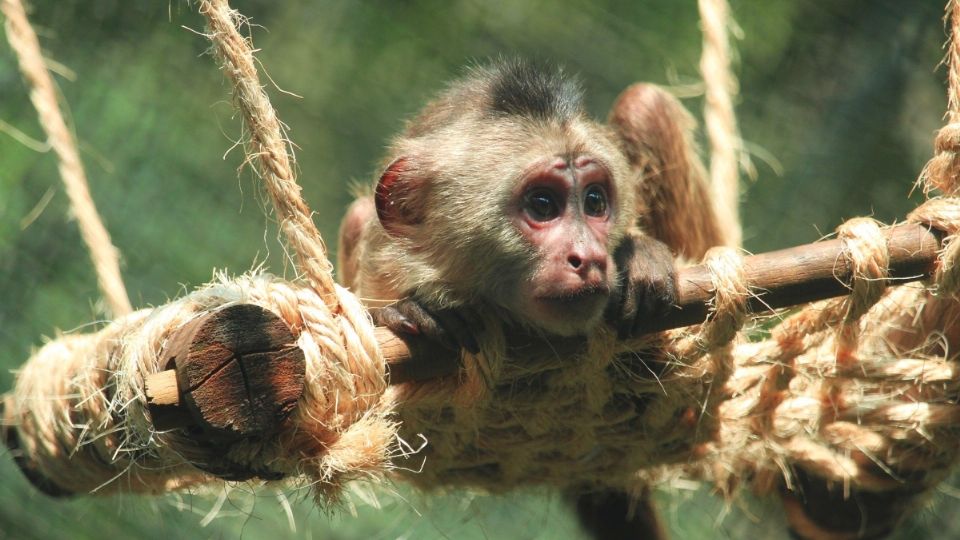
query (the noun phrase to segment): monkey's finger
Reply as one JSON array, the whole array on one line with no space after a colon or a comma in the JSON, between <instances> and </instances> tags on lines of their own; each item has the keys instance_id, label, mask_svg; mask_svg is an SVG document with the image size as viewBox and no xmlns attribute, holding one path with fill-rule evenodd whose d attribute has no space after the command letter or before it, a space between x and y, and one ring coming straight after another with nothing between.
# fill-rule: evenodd
<instances>
[{"instance_id":1,"label":"monkey's finger","mask_svg":"<svg viewBox=\"0 0 960 540\"><path fill-rule=\"evenodd\" d=\"M447 317L443 317L427 308L412 298L400 301L396 305L397 309L417 326L421 334L430 339L439 343L444 347L453 350L459 350L462 346L458 343L456 334L447 321Z\"/></svg>"},{"instance_id":2,"label":"monkey's finger","mask_svg":"<svg viewBox=\"0 0 960 540\"><path fill-rule=\"evenodd\" d=\"M439 311L435 314L437 319L444 328L450 333L460 346L475 354L480 353L480 348L472 329L474 328L463 310L453 309Z\"/></svg>"},{"instance_id":3,"label":"monkey's finger","mask_svg":"<svg viewBox=\"0 0 960 540\"><path fill-rule=\"evenodd\" d=\"M439 344L445 348L456 350L459 346L451 335L437 320L432 314L415 301L406 299L389 306L373 310L372 314L375 324L386 327L396 334L414 337L420 337Z\"/></svg>"},{"instance_id":4,"label":"monkey's finger","mask_svg":"<svg viewBox=\"0 0 960 540\"><path fill-rule=\"evenodd\" d=\"M422 334L418 325L393 306L373 309L370 311L374 323L379 326L384 326L396 334L403 334L412 336L416 336Z\"/></svg>"},{"instance_id":5,"label":"monkey's finger","mask_svg":"<svg viewBox=\"0 0 960 540\"><path fill-rule=\"evenodd\" d=\"M640 307L637 312L633 329L633 336L648 333L654 322L668 315L673 309L676 303L676 289L672 281L654 280L645 282L639 287Z\"/></svg>"},{"instance_id":6,"label":"monkey's finger","mask_svg":"<svg viewBox=\"0 0 960 540\"><path fill-rule=\"evenodd\" d=\"M630 317L630 308L627 304L633 296L629 291L630 287L629 278L624 272L620 276L618 284L613 291L604 310L604 319L617 333L619 339L625 339L632 328L632 317Z\"/></svg>"},{"instance_id":7,"label":"monkey's finger","mask_svg":"<svg viewBox=\"0 0 960 540\"><path fill-rule=\"evenodd\" d=\"M653 320L659 316L663 310L663 299L658 292L653 284L647 283L647 287L642 287L638 295L640 298L638 302L639 307L635 316L633 329L633 335L635 336L643 334Z\"/></svg>"}]
</instances>

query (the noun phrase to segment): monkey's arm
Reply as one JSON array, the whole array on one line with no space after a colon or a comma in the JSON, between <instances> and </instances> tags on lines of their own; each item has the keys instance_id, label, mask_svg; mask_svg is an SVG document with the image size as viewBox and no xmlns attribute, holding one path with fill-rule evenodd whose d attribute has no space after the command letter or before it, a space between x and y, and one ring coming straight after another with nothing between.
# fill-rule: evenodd
<instances>
[{"instance_id":1,"label":"monkey's arm","mask_svg":"<svg viewBox=\"0 0 960 540\"><path fill-rule=\"evenodd\" d=\"M398 292L385 294L384 290L377 290L377 298L381 300L398 299L387 306L370 307L370 313L376 325L386 327L406 342L416 356L427 358L446 355L463 347L472 352L479 352L479 347L475 339L476 323L466 311L450 310L430 310L413 298L405 298ZM360 197L350 205L341 223L338 241L338 271L342 284L356 291L360 290L360 259L363 255L362 250L364 230L371 221L377 219L375 204L372 197Z\"/></svg>"},{"instance_id":2,"label":"monkey's arm","mask_svg":"<svg viewBox=\"0 0 960 540\"><path fill-rule=\"evenodd\" d=\"M696 122L677 99L655 85L641 83L630 86L619 96L611 110L608 121L616 135L637 179L636 184L641 228L668 245L676 254L687 259L699 261L708 248L724 244L724 234L719 225L709 191L704 168L697 154L692 134Z\"/></svg>"}]
</instances>

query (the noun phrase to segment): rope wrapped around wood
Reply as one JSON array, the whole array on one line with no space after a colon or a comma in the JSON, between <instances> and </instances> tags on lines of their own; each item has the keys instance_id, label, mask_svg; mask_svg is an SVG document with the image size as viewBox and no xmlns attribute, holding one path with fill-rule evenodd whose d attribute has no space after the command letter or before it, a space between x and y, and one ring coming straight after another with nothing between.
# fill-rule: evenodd
<instances>
[{"instance_id":1,"label":"rope wrapped around wood","mask_svg":"<svg viewBox=\"0 0 960 540\"><path fill-rule=\"evenodd\" d=\"M366 311L347 290L335 288L342 311L335 317L314 290L263 274L217 281L163 307L138 311L93 334L60 336L39 350L19 371L14 391L5 398L5 424L12 427L19 449L39 476L52 481L59 490L73 493L126 491L156 493L217 481L215 477L203 472L214 467L252 470L265 479L305 475L319 493L332 496L345 480L383 475L396 444L392 397L387 392L385 369ZM157 433L147 412L143 384L145 376L163 369L161 350L173 332L199 316L238 303L254 304L270 310L289 326L306 360L306 386L297 408L270 440L235 442L218 463L208 463L207 447L183 429Z\"/></svg>"}]
</instances>

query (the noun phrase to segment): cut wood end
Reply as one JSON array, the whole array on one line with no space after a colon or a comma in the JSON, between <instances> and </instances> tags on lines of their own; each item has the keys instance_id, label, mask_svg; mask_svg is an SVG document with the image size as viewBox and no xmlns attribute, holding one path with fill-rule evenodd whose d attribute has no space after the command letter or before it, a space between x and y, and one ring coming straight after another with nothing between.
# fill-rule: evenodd
<instances>
[{"instance_id":1,"label":"cut wood end","mask_svg":"<svg viewBox=\"0 0 960 540\"><path fill-rule=\"evenodd\" d=\"M295 344L295 338L284 322L270 311L252 304L238 304L202 315L182 327L172 335L163 351L166 366L174 369L150 375L145 384L148 408L155 427L159 430L190 426L200 427L203 439L220 443L246 438L261 438L275 431L293 410L303 391L305 372L305 359L303 353Z\"/></svg>"}]
</instances>

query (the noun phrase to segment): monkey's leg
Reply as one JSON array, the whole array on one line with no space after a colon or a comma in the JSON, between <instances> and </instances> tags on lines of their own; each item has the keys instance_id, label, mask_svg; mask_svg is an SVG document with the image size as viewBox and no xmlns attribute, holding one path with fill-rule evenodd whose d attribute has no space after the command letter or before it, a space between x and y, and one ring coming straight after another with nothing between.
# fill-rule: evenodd
<instances>
[{"instance_id":1,"label":"monkey's leg","mask_svg":"<svg viewBox=\"0 0 960 540\"><path fill-rule=\"evenodd\" d=\"M624 492L618 491L600 491L575 494L575 505L581 526L593 538L600 540L662 540L667 538L656 511L649 489L645 489L638 498L634 498Z\"/></svg>"},{"instance_id":2,"label":"monkey's leg","mask_svg":"<svg viewBox=\"0 0 960 540\"><path fill-rule=\"evenodd\" d=\"M802 540L866 540L887 538L902 520L916 505L915 496L919 490L904 489L876 493L854 488L846 488L840 483L830 483L801 469L795 469L795 476L797 487L795 492L784 491L781 495L792 537Z\"/></svg>"},{"instance_id":3,"label":"monkey's leg","mask_svg":"<svg viewBox=\"0 0 960 540\"><path fill-rule=\"evenodd\" d=\"M641 229L665 243L678 255L690 260L700 260L708 248L724 244L724 232L720 227L710 195L704 168L696 151L692 133L696 122L677 99L655 85L639 83L631 86L619 96L610 113L608 122L620 140L621 146L635 173Z\"/></svg>"}]
</instances>

